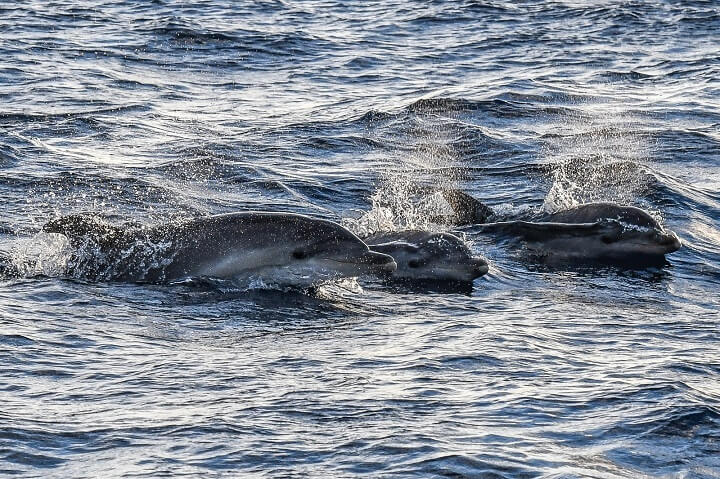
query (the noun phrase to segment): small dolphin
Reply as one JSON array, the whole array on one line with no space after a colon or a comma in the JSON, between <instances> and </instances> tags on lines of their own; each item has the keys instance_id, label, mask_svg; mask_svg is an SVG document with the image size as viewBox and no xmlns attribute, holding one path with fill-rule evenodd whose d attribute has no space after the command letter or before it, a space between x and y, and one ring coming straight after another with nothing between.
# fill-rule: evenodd
<instances>
[{"instance_id":1,"label":"small dolphin","mask_svg":"<svg viewBox=\"0 0 720 479\"><path fill-rule=\"evenodd\" d=\"M363 238L371 250L387 254L395 259L398 268L390 274L393 279L418 280L470 282L488 272L488 262L480 257L474 256L464 242L456 236L446 233L434 233L417 230L406 230L404 231L379 233Z\"/></svg>"},{"instance_id":2,"label":"small dolphin","mask_svg":"<svg viewBox=\"0 0 720 479\"><path fill-rule=\"evenodd\" d=\"M67 216L48 222L43 228L44 232L65 234L76 251L70 261L69 275L95 280L162 283L195 277L210 277L227 279L246 278L299 286L309 286L325 280L394 271L397 265L390 256L369 250L366 244L351 232L334 222L291 213L243 212L203 217L151 227L122 227L109 224L96 216L84 214Z\"/></svg>"},{"instance_id":3,"label":"small dolphin","mask_svg":"<svg viewBox=\"0 0 720 479\"><path fill-rule=\"evenodd\" d=\"M455 189L441 192L458 216L462 224L479 223L475 228L477 232L499 234L524 240L531 251L548 260L589 260L639 264L659 262L664 259L664 255L677 251L682 245L675 232L665 230L654 218L640 208L607 202L588 203L550 214L541 215L532 221L498 221L486 223L488 219L499 219L490 209L471 196Z\"/></svg>"}]
</instances>

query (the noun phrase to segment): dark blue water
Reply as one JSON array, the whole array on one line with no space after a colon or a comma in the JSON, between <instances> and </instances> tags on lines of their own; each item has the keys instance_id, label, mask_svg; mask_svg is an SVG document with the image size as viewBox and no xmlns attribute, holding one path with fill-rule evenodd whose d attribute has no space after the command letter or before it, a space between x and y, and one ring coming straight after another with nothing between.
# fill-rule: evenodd
<instances>
[{"instance_id":1,"label":"dark blue water","mask_svg":"<svg viewBox=\"0 0 720 479\"><path fill-rule=\"evenodd\" d=\"M0 6L0 251L24 268L24 278L0 280L0 475L35 477L236 477L720 478L720 5L716 1L416 2L157 2L16 2ZM630 271L614 267L550 268L532 263L507 245L467 233L464 239L491 262L491 273L476 281L470 294L405 291L360 281L326 286L314 295L274 290L245 290L209 284L145 285L83 282L63 278L63 248L38 230L51 217L76 212L102 212L112 219L150 224L191 216L252 209L302 212L340 221L357 231L409 226L439 229L427 220L431 199L412 193L418 184L462 188L505 214L556 209L586 201L609 200L646 208L685 243L664 267Z\"/></svg>"}]
</instances>

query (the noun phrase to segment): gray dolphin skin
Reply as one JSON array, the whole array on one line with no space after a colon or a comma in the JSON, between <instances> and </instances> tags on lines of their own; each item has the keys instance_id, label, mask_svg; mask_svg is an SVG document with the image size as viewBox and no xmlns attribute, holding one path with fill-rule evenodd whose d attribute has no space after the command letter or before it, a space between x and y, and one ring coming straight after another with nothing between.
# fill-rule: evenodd
<instances>
[{"instance_id":1,"label":"gray dolphin skin","mask_svg":"<svg viewBox=\"0 0 720 479\"><path fill-rule=\"evenodd\" d=\"M548 223L573 224L594 224L598 232L587 239L591 242L578 245L586 248L579 251L581 256L589 256L593 251L598 256L616 260L637 258L641 260L660 257L678 250L682 245L680 240L674 232L666 230L651 216L640 208L604 202L584 204L562 211L547 215L541 220ZM577 251L570 254L569 257L577 256ZM594 244L598 239L602 245ZM561 240L558 248L563 248Z\"/></svg>"},{"instance_id":2,"label":"gray dolphin skin","mask_svg":"<svg viewBox=\"0 0 720 479\"><path fill-rule=\"evenodd\" d=\"M539 221L546 222L569 223L591 223L604 218L612 218L629 225L648 228L661 228L655 219L642 209L631 206L623 206L616 203L606 202L595 202L583 204L553 213L547 214L540 217Z\"/></svg>"},{"instance_id":3,"label":"gray dolphin skin","mask_svg":"<svg viewBox=\"0 0 720 479\"><path fill-rule=\"evenodd\" d=\"M390 275L395 279L418 280L470 282L488 272L488 264L486 260L480 257L474 256L464 242L456 236L446 233L434 233L417 230L407 230L403 231L379 233L363 238L372 250L384 253L393 257L397 264L397 269Z\"/></svg>"},{"instance_id":4,"label":"gray dolphin skin","mask_svg":"<svg viewBox=\"0 0 720 479\"><path fill-rule=\"evenodd\" d=\"M543 215L532 221L501 221L486 223L487 219L497 219L491 210L473 197L457 190L449 190L442 193L463 224L477 222L476 232L504 235L524 240L529 250L548 261L583 260L616 262L629 264L654 263L664 259L664 255L677 251L682 245L675 232L665 230L654 218L640 208L607 202L588 203L550 214Z\"/></svg>"},{"instance_id":5,"label":"gray dolphin skin","mask_svg":"<svg viewBox=\"0 0 720 479\"><path fill-rule=\"evenodd\" d=\"M226 279L253 278L290 285L309 286L331 279L393 272L397 266L391 256L369 250L366 244L351 232L334 222L291 213L243 212L197 218L150 227L122 227L108 224L99 217L85 214L66 216L49 222L43 228L44 232L65 234L75 250L69 266L69 275L95 280L161 283L196 277L209 277Z\"/></svg>"},{"instance_id":6,"label":"gray dolphin skin","mask_svg":"<svg viewBox=\"0 0 720 479\"><path fill-rule=\"evenodd\" d=\"M566 223L511 221L481 224L476 226L478 232L504 235L523 240L531 252L547 261L562 261L575 260L604 261L631 264L654 263L663 260L665 255L678 250L682 244L673 232L666 232L661 229L637 227L623 223L615 219L602 219L592 223Z\"/></svg>"},{"instance_id":7,"label":"gray dolphin skin","mask_svg":"<svg viewBox=\"0 0 720 479\"><path fill-rule=\"evenodd\" d=\"M674 232L666 230L648 214L641 209L609 203L590 203L553 214L546 215L536 222L514 221L481 224L477 226L479 232L496 233L517 237L525 241L529 250L548 261L584 260L613 262L628 264L653 263L663 261L665 255L678 250L682 244Z\"/></svg>"},{"instance_id":8,"label":"gray dolphin skin","mask_svg":"<svg viewBox=\"0 0 720 479\"><path fill-rule=\"evenodd\" d=\"M440 191L443 197L451 207L454 213L454 217L446 218L445 221L456 225L463 225L485 223L496 215L493 210L472 196L462 191L454 189L445 189Z\"/></svg>"}]
</instances>

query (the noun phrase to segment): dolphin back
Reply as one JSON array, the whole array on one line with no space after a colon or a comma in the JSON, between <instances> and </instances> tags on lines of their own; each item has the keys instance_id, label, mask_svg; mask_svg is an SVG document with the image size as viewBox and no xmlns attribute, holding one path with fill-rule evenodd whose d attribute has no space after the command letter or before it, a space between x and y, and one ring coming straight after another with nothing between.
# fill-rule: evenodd
<instances>
[{"instance_id":1,"label":"dolphin back","mask_svg":"<svg viewBox=\"0 0 720 479\"><path fill-rule=\"evenodd\" d=\"M104 219L99 216L91 214L75 214L58 218L50 221L43 226L42 231L49 233L59 233L64 235L70 240L71 244L77 244L85 239L90 239L99 244L107 246L115 242L120 238L125 235L125 229L114 225L108 224Z\"/></svg>"},{"instance_id":2,"label":"dolphin back","mask_svg":"<svg viewBox=\"0 0 720 479\"><path fill-rule=\"evenodd\" d=\"M488 223L476 226L479 233L491 233L519 237L531 241L542 241L559 237L580 237L594 235L601 233L604 229L602 224L596 222L590 223L570 223L548 222L509 221L503 222Z\"/></svg>"},{"instance_id":3,"label":"dolphin back","mask_svg":"<svg viewBox=\"0 0 720 479\"><path fill-rule=\"evenodd\" d=\"M541 221L561 223L591 223L606 219L615 219L624 223L636 226L653 229L661 229L656 220L646 212L639 208L630 206L624 206L613 203L601 203L584 204L545 216Z\"/></svg>"}]
</instances>

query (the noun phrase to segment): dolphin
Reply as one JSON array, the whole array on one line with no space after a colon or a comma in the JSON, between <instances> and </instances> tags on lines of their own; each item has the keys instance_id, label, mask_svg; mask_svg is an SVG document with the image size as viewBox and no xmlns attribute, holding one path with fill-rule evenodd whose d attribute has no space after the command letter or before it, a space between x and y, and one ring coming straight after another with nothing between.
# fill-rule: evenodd
<instances>
[{"instance_id":1,"label":"dolphin","mask_svg":"<svg viewBox=\"0 0 720 479\"><path fill-rule=\"evenodd\" d=\"M488 223L475 226L475 232L493 234L523 240L531 253L549 262L579 260L606 262L624 264L643 264L662 263L665 255L678 250L682 244L674 232L667 232L659 228L643 228L630 224L626 224L612 218L603 219L590 223L566 223L515 221Z\"/></svg>"},{"instance_id":2,"label":"dolphin","mask_svg":"<svg viewBox=\"0 0 720 479\"><path fill-rule=\"evenodd\" d=\"M268 282L300 286L310 286L326 280L370 274L391 273L397 268L394 260L386 254L370 251L365 243L348 230L334 222L291 213L269 212L239 212L171 222L152 227L111 225L100 217L89 214L70 215L53 220L43 226L43 232L65 234L74 250L68 269L69 275L90 280L162 283L197 277L261 279Z\"/></svg>"},{"instance_id":3,"label":"dolphin","mask_svg":"<svg viewBox=\"0 0 720 479\"><path fill-rule=\"evenodd\" d=\"M470 282L488 272L488 264L486 260L478 256L474 256L464 242L458 237L448 233L434 233L417 230L407 230L403 231L376 233L363 239L371 250L387 254L395 258L397 269L389 274L392 279L411 280L446 281Z\"/></svg>"},{"instance_id":4,"label":"dolphin","mask_svg":"<svg viewBox=\"0 0 720 479\"><path fill-rule=\"evenodd\" d=\"M455 212L461 224L479 223L474 228L476 232L494 234L524 240L530 251L547 260L583 260L637 264L662 262L665 255L677 251L681 246L681 241L674 232L666 230L650 215L640 208L608 202L599 202L583 204L557 212L541 215L530 221L505 221L472 196L457 190L449 190L441 192Z\"/></svg>"}]
</instances>

